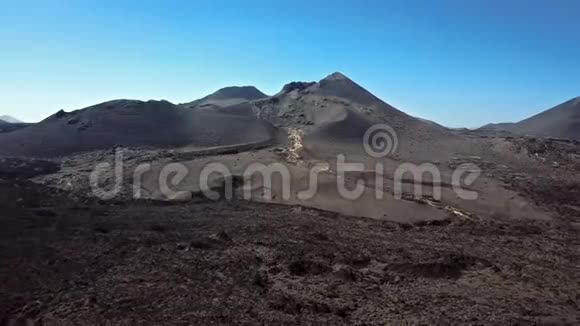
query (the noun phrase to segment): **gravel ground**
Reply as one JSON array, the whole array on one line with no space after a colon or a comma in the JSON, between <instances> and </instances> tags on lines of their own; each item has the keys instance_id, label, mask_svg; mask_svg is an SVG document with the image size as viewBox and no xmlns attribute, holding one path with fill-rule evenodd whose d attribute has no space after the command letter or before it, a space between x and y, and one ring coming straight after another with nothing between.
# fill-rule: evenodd
<instances>
[{"instance_id":1,"label":"gravel ground","mask_svg":"<svg viewBox=\"0 0 580 326\"><path fill-rule=\"evenodd\" d=\"M402 225L368 219L348 217L310 209L233 201L163 204L151 202L123 202L107 203L68 199L67 195L26 181L3 180L0 184L0 324L32 322L48 325L78 324L91 325L186 324L190 325L321 324L356 324L360 325L465 323L470 324L580 324L580 245L577 232L561 223L505 220L455 220L419 225Z\"/></svg>"}]
</instances>

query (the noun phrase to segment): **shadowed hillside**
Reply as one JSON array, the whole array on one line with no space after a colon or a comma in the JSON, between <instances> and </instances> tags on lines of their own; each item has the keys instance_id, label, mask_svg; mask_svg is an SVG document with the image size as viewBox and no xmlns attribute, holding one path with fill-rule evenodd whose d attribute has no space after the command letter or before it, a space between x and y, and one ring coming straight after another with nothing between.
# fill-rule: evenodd
<instances>
[{"instance_id":1,"label":"shadowed hillside","mask_svg":"<svg viewBox=\"0 0 580 326\"><path fill-rule=\"evenodd\" d=\"M0 135L0 154L7 155L49 157L120 146L176 147L189 145L199 147L222 146L269 141L275 133L275 128L263 121L259 121L252 117L244 117L186 110L166 101L156 101L114 100L69 113L61 111L39 123L24 129Z\"/></svg>"},{"instance_id":2,"label":"shadowed hillside","mask_svg":"<svg viewBox=\"0 0 580 326\"><path fill-rule=\"evenodd\" d=\"M577 97L561 104L557 106L526 119L516 123L509 123L489 124L480 129L503 130L524 135L532 135L546 137L564 138L575 139L580 139L580 97Z\"/></svg>"}]
</instances>

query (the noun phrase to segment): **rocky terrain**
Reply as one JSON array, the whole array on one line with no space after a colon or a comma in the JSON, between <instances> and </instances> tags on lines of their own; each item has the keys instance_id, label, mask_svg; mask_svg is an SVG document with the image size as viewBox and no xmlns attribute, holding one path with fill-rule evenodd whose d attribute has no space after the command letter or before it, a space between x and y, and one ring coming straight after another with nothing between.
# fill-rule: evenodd
<instances>
[{"instance_id":1,"label":"rocky terrain","mask_svg":"<svg viewBox=\"0 0 580 326\"><path fill-rule=\"evenodd\" d=\"M406 224L346 216L297 206L293 208L242 201L213 201L201 199L187 203L172 203L137 201L99 201L89 198L71 198L68 194L4 174L1 182L0 257L0 323L57 325L82 323L86 325L171 323L201 325L248 324L430 324L453 323L535 324L572 325L580 321L580 294L578 285L580 249L577 232L562 220L545 221L521 220L498 216L452 217L442 222ZM550 202L558 197L553 191L547 191L543 200Z\"/></svg>"}]
</instances>

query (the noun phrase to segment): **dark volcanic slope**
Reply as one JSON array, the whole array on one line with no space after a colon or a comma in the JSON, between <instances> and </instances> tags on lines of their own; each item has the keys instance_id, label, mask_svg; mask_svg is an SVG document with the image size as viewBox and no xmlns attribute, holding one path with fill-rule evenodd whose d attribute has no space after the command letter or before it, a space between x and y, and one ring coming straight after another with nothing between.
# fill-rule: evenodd
<instances>
[{"instance_id":1,"label":"dark volcanic slope","mask_svg":"<svg viewBox=\"0 0 580 326\"><path fill-rule=\"evenodd\" d=\"M247 117L185 110L166 101L154 101L114 100L69 113L61 111L41 122L24 129L0 135L0 155L47 157L61 156L77 152L109 148L115 146L143 146L166 147L191 145L202 147L231 145L270 141L276 129L266 122L258 120L254 117Z\"/></svg>"},{"instance_id":2,"label":"dark volcanic slope","mask_svg":"<svg viewBox=\"0 0 580 326\"><path fill-rule=\"evenodd\" d=\"M563 138L580 139L580 96L548 110L510 126L508 130L516 133Z\"/></svg>"},{"instance_id":3,"label":"dark volcanic slope","mask_svg":"<svg viewBox=\"0 0 580 326\"><path fill-rule=\"evenodd\" d=\"M192 108L208 106L215 107L224 107L234 105L253 100L261 99L269 97L253 86L245 86L241 87L229 87L223 88L210 95L192 102L181 105L187 108Z\"/></svg>"},{"instance_id":4,"label":"dark volcanic slope","mask_svg":"<svg viewBox=\"0 0 580 326\"><path fill-rule=\"evenodd\" d=\"M515 123L505 123L489 124L480 128L480 130L494 130L507 131L518 134L527 135L535 135L537 136L576 139L580 139L580 97L577 97L522 121Z\"/></svg>"},{"instance_id":5,"label":"dark volcanic slope","mask_svg":"<svg viewBox=\"0 0 580 326\"><path fill-rule=\"evenodd\" d=\"M29 126L33 124L23 123L8 123L1 121L0 122L0 133L5 133L10 132L28 127Z\"/></svg>"}]
</instances>

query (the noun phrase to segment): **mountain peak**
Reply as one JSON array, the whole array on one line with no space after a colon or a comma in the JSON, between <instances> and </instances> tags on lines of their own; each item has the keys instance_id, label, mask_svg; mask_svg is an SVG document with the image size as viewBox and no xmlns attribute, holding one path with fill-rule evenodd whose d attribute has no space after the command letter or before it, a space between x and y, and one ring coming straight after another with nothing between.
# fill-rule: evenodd
<instances>
[{"instance_id":1,"label":"mountain peak","mask_svg":"<svg viewBox=\"0 0 580 326\"><path fill-rule=\"evenodd\" d=\"M268 97L254 86L228 86L230 87L225 87L208 96L213 99L222 99L239 98L247 100L253 100Z\"/></svg>"},{"instance_id":2,"label":"mountain peak","mask_svg":"<svg viewBox=\"0 0 580 326\"><path fill-rule=\"evenodd\" d=\"M340 80L350 80L347 76L339 72L335 72L331 74L330 75L323 79L323 81Z\"/></svg>"},{"instance_id":3,"label":"mountain peak","mask_svg":"<svg viewBox=\"0 0 580 326\"><path fill-rule=\"evenodd\" d=\"M229 106L239 104L245 102L266 98L269 97L254 86L230 86L222 88L211 94L200 99L182 105L187 108L194 108L199 106L210 105L221 107Z\"/></svg>"}]
</instances>

